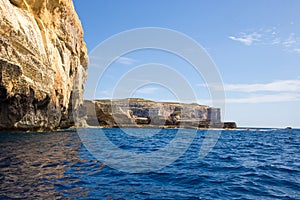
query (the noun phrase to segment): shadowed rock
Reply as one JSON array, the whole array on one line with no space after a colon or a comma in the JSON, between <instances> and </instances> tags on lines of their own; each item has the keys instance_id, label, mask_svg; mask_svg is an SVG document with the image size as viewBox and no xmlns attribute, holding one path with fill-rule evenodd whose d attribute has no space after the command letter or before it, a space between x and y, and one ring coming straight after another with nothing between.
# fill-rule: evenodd
<instances>
[{"instance_id":1,"label":"shadowed rock","mask_svg":"<svg viewBox=\"0 0 300 200\"><path fill-rule=\"evenodd\" d=\"M83 111L78 112L82 108L83 82L85 81L87 73L87 52L85 44L83 40L83 31L79 20L75 11L71 0L53 0L49 1L31 0L0 0L0 115L0 130L52 130L58 128L66 128L73 125L73 107L75 111L75 116L81 117L85 115Z\"/></svg>"}]
</instances>

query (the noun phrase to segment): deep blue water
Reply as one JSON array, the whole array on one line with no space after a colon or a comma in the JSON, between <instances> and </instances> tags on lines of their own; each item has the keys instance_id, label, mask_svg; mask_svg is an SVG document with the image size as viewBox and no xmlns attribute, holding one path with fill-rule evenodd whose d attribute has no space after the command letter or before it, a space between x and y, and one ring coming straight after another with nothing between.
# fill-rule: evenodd
<instances>
[{"instance_id":1,"label":"deep blue water","mask_svg":"<svg viewBox=\"0 0 300 200\"><path fill-rule=\"evenodd\" d=\"M222 131L221 135L213 149L203 158L199 158L199 152L206 135L206 131L199 131L194 135L194 130L183 130L183 133L179 133L174 129L164 129L155 135L146 137L157 129L126 129L125 133L131 133L144 135L145 139L123 133L120 129L85 129L82 133L94 137L97 141L97 135L103 134L115 145L127 152L141 154L148 155L163 148L176 138L178 134L184 134L180 139L183 144L195 135L189 148L173 163L155 171L150 171L143 173L132 173L120 171L109 166L102 160L98 160L89 152L76 132L32 133L0 133L0 199L59 199L63 198L70 199L300 199L300 130L279 130L265 129L261 131L247 130ZM165 154L159 158L158 164L166 162L171 154ZM111 154L102 159L115 159L116 155ZM124 167L131 164L118 163L116 159L116 166ZM149 165L148 170L156 167ZM144 165L138 160L137 165ZM173 146L175 152L178 146ZM98 150L101 154L103 147ZM128 158L129 162L134 162ZM145 164L149 164L145 159Z\"/></svg>"}]
</instances>

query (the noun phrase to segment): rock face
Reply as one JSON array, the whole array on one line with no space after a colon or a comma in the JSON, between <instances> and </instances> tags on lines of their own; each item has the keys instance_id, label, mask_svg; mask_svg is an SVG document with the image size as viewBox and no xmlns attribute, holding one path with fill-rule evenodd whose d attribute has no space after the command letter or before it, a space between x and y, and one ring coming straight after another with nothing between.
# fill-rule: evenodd
<instances>
[{"instance_id":1,"label":"rock face","mask_svg":"<svg viewBox=\"0 0 300 200\"><path fill-rule=\"evenodd\" d=\"M115 100L111 101L107 100L85 101L85 105L87 113L87 123L91 126L114 127L156 127L173 128L177 127L192 128L236 128L236 124L232 122L221 123L220 109L196 104L184 104L169 102L155 102L138 98L130 98L132 99Z\"/></svg>"},{"instance_id":2,"label":"rock face","mask_svg":"<svg viewBox=\"0 0 300 200\"><path fill-rule=\"evenodd\" d=\"M87 75L87 52L85 44L83 40L83 31L77 15L74 9L72 0L0 0L0 115L0 130L50 130L58 128L65 128L73 125L73 116L72 107L76 116L83 115L79 111L82 106L83 84Z\"/></svg>"}]
</instances>

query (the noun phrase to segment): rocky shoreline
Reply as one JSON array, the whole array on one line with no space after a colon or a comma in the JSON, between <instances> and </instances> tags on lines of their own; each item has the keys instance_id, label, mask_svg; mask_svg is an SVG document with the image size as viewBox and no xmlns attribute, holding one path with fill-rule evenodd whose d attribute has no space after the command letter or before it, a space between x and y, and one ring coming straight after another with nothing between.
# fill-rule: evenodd
<instances>
[{"instance_id":1,"label":"rocky shoreline","mask_svg":"<svg viewBox=\"0 0 300 200\"><path fill-rule=\"evenodd\" d=\"M91 127L114 128L122 127L125 128L178 128L201 129L217 128L218 129L235 129L237 126L235 122L222 122L221 119L220 109L212 107L195 104L187 104L172 102L156 102L139 98L127 98L129 99L109 100L93 100L95 101L85 100L84 104L87 114L87 124Z\"/></svg>"},{"instance_id":2,"label":"rocky shoreline","mask_svg":"<svg viewBox=\"0 0 300 200\"><path fill-rule=\"evenodd\" d=\"M35 1L29 0L0 0L0 112L0 131L49 131L73 127L76 121L76 127L126 127L149 128L226 128L231 129L236 127L235 122L221 122L220 109L196 104L183 104L172 102L155 102L138 98L112 100L83 101L83 85L87 77L88 58L86 45L83 39L83 30L80 21L74 8L72 0Z\"/></svg>"}]
</instances>

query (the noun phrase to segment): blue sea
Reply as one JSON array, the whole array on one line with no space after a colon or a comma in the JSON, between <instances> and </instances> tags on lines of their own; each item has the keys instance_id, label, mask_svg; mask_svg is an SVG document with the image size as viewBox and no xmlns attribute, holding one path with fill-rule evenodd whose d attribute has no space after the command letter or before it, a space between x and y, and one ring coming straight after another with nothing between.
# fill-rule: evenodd
<instances>
[{"instance_id":1,"label":"blue sea","mask_svg":"<svg viewBox=\"0 0 300 200\"><path fill-rule=\"evenodd\" d=\"M225 130L210 135L206 130L168 129L81 129L79 133L75 131L61 131L49 133L0 133L0 199L300 199L300 130L274 129ZM130 157L132 154L139 157ZM119 151L124 153L117 155ZM155 152L161 152L157 156Z\"/></svg>"}]
</instances>

